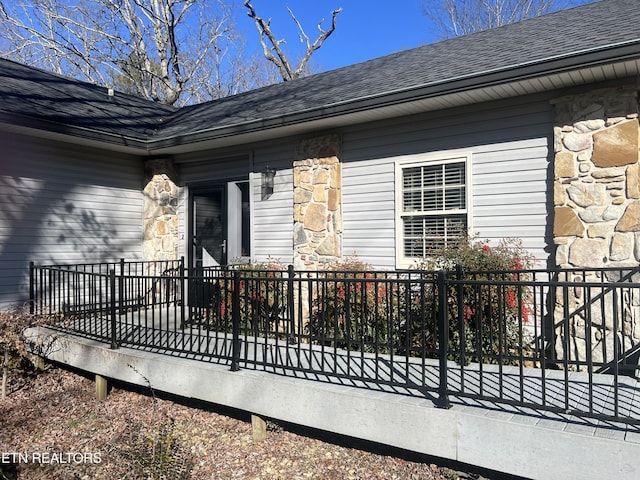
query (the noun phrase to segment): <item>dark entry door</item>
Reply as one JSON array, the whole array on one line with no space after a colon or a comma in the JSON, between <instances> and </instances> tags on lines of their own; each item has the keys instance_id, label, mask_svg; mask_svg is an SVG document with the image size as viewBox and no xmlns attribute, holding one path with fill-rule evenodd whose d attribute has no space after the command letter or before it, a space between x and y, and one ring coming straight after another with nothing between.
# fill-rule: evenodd
<instances>
[{"instance_id":1,"label":"dark entry door","mask_svg":"<svg viewBox=\"0 0 640 480\"><path fill-rule=\"evenodd\" d=\"M225 191L224 187L218 187L196 192L192 196L192 232L193 248L192 265L197 269L210 266L225 265L227 261L227 242Z\"/></svg>"}]
</instances>

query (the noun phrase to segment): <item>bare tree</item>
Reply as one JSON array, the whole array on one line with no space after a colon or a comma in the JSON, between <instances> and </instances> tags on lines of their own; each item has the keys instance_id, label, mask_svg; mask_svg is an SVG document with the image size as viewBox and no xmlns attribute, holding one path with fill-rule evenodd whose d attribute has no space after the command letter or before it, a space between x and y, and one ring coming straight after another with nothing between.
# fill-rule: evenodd
<instances>
[{"instance_id":1,"label":"bare tree","mask_svg":"<svg viewBox=\"0 0 640 480\"><path fill-rule=\"evenodd\" d=\"M319 31L318 37L312 42L299 21L290 8L287 7L288 12L298 28L300 41L305 44L305 52L301 59L297 62L297 66L293 67L287 55L281 45L285 43L284 39L278 40L271 28L271 19L265 20L258 16L250 0L245 0L244 5L248 10L248 15L254 20L256 27L260 36L260 40L265 58L274 64L277 68L283 80L286 81L298 78L303 74L313 53L320 49L329 36L335 31L337 18L342 9L333 10L331 24L327 30L323 29L322 24L324 20L318 23L317 27Z\"/></svg>"},{"instance_id":2,"label":"bare tree","mask_svg":"<svg viewBox=\"0 0 640 480\"><path fill-rule=\"evenodd\" d=\"M423 0L422 6L425 14L435 25L442 37L447 38L463 35L504 25L517 22L524 19L541 15L582 3L587 3L587 0Z\"/></svg>"},{"instance_id":3,"label":"bare tree","mask_svg":"<svg viewBox=\"0 0 640 480\"><path fill-rule=\"evenodd\" d=\"M76 0L72 2L65 0L0 0L0 24L3 28L2 55L18 61L98 84L115 86L148 99L169 104L184 103L207 100L263 84L255 69L255 59L244 62L241 42L234 29L231 7L220 0Z\"/></svg>"}]
</instances>

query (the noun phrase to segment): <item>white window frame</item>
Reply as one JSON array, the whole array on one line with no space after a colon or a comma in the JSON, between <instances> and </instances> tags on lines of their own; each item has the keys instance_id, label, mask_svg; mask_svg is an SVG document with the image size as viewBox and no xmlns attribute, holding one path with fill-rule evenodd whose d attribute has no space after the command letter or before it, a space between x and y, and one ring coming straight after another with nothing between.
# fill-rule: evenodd
<instances>
[{"instance_id":1,"label":"white window frame","mask_svg":"<svg viewBox=\"0 0 640 480\"><path fill-rule=\"evenodd\" d=\"M407 168L431 165L442 165L448 163L456 163L465 162L465 209L440 211L433 211L433 215L443 216L456 214L466 214L467 236L472 232L472 167L472 154L468 152L451 151L434 154L420 154L400 158L395 160L395 227L396 231L395 238L396 264L397 268L407 268L413 266L419 257L404 256L404 223L403 218L409 216L403 209L403 171ZM416 217L425 214L421 212L415 212Z\"/></svg>"}]
</instances>

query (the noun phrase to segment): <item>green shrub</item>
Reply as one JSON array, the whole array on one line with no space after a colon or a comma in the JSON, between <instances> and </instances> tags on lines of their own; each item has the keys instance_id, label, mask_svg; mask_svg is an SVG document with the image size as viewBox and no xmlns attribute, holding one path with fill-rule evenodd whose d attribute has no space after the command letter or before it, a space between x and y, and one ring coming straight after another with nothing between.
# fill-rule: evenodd
<instances>
[{"instance_id":1,"label":"green shrub","mask_svg":"<svg viewBox=\"0 0 640 480\"><path fill-rule=\"evenodd\" d=\"M521 282L527 279L526 270L532 267L533 259L516 239L506 239L493 249L486 243L465 239L454 247L438 250L430 258L419 261L411 271L391 276L384 272L373 272L371 266L354 256L329 266L326 272L321 273L315 290L311 292L311 308L307 329L312 341L341 348L416 356L437 357L439 352L438 325L438 299L436 283L436 271L446 270L450 279L456 279L456 265L461 268L463 284L449 286L447 293L447 312L449 324L449 358L467 363L471 361L515 363L527 344L523 328L530 314L529 289Z\"/></svg>"},{"instance_id":2,"label":"green shrub","mask_svg":"<svg viewBox=\"0 0 640 480\"><path fill-rule=\"evenodd\" d=\"M354 256L330 265L308 283L295 284L310 287L308 305L308 320L304 326L311 342L350 350L401 354L411 356L437 357L439 352L436 271L445 270L450 280L447 295L447 311L449 326L449 358L463 362L516 363L527 346L524 329L530 314L530 290L523 281L528 278L526 270L533 266L533 259L516 239L505 239L493 248L486 242L463 239L456 245L434 251L432 256L417 262L413 269L403 272L374 272L372 266ZM239 295L239 312L242 332L251 335L278 335L286 333L279 322L287 316L287 283L283 265L277 262L238 264L241 275L239 282L234 283L234 269L223 271L218 281L220 294L211 304L212 317L208 327L231 332L234 292ZM456 285L456 279L465 282Z\"/></svg>"},{"instance_id":3,"label":"green shrub","mask_svg":"<svg viewBox=\"0 0 640 480\"><path fill-rule=\"evenodd\" d=\"M341 262L332 264L321 275L315 291L310 293L312 297L312 305L307 330L315 342L334 345L341 348L370 351L387 352L392 348L393 341L398 337L397 327L399 310L399 284L388 280L383 272L372 272L372 266L351 255Z\"/></svg>"},{"instance_id":4,"label":"green shrub","mask_svg":"<svg viewBox=\"0 0 640 480\"><path fill-rule=\"evenodd\" d=\"M232 268L221 271L217 280L215 292L210 301L206 326L211 329L222 331L231 332L232 326L234 293L238 294L240 300L239 305L239 317L243 333L257 335L277 328L277 323L282 316L286 307L287 285L284 274L286 269L279 261L270 260L266 262L253 262L234 265ZM237 287L234 281L235 271L240 271L240 277Z\"/></svg>"},{"instance_id":5,"label":"green shrub","mask_svg":"<svg viewBox=\"0 0 640 480\"><path fill-rule=\"evenodd\" d=\"M457 245L436 251L431 258L416 263L416 269L447 270L449 276L467 282L459 285L451 285L447 294L447 306L449 325L449 347L452 358L465 363L471 361L514 363L528 344L523 328L530 316L530 291L525 282L529 277L525 270L532 268L534 260L517 239L503 239L497 247L490 247L487 242L477 242L470 239L463 239ZM415 312L412 316L414 324L421 316ZM456 273L456 267L461 269Z\"/></svg>"}]
</instances>

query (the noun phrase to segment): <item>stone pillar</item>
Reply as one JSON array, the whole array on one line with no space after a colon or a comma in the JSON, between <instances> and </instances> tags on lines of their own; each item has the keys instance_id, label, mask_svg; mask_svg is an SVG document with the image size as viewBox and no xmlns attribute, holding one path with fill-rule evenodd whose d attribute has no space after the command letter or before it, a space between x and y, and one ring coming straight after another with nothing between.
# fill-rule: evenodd
<instances>
[{"instance_id":1,"label":"stone pillar","mask_svg":"<svg viewBox=\"0 0 640 480\"><path fill-rule=\"evenodd\" d=\"M320 270L341 259L342 251L341 169L339 157L340 151L340 139L338 135L327 135L304 140L298 146L293 166L294 182L294 227L293 232L294 264L295 270ZM302 283L299 296L294 299L295 329L299 330L309 317L309 294L306 283Z\"/></svg>"},{"instance_id":2,"label":"stone pillar","mask_svg":"<svg viewBox=\"0 0 640 480\"><path fill-rule=\"evenodd\" d=\"M179 191L176 183L177 175L172 161L168 159L153 159L145 162L145 178L147 182L144 191L143 245L143 258L148 261L159 260L178 260L178 199Z\"/></svg>"},{"instance_id":3,"label":"stone pillar","mask_svg":"<svg viewBox=\"0 0 640 480\"><path fill-rule=\"evenodd\" d=\"M556 249L555 262L558 267L581 267L585 268L637 266L640 259L640 174L638 106L637 87L619 87L591 91L585 94L564 97L554 101L556 125L554 131L554 219L553 232ZM600 361L602 348L597 344L604 338L611 342L621 332L605 332L613 327L594 307L591 313L591 344L594 348L594 361ZM640 309L633 301L617 305L625 321L621 331L634 344L640 342ZM572 358L584 357L587 343L585 339L585 315L575 315L570 322ZM583 303L580 288L569 294L568 312L572 312ZM554 319L562 322L564 307L562 295L556 295ZM589 274L588 278L576 277L571 280L600 281L600 274ZM612 352L612 345L607 345L607 351ZM559 344L556 349L561 356Z\"/></svg>"},{"instance_id":4,"label":"stone pillar","mask_svg":"<svg viewBox=\"0 0 640 480\"><path fill-rule=\"evenodd\" d=\"M294 267L299 270L313 270L320 269L339 260L342 255L342 220L341 197L341 166L339 158L340 141L338 135L328 135L302 141L299 146L294 166Z\"/></svg>"}]
</instances>

